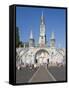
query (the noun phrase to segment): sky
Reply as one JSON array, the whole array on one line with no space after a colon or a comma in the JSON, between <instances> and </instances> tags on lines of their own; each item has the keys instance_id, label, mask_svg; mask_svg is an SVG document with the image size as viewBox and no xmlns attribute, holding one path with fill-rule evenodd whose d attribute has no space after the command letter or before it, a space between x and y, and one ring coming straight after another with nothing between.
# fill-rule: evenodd
<instances>
[{"instance_id":1,"label":"sky","mask_svg":"<svg viewBox=\"0 0 69 90\"><path fill-rule=\"evenodd\" d=\"M66 11L65 9L61 9L47 8L39 8L35 7L37 8L33 7L32 8L30 7L21 7L17 6L16 9L16 27L20 28L19 29L20 40L23 42L28 42L29 40L30 35L30 31L32 30L34 39L35 39L35 42L38 43L39 39L40 25L40 19L43 11L44 19L45 23L45 27L46 31L45 34L46 32L46 38L48 42L48 44L50 43L51 33L54 32L55 36L56 43L56 47L60 47L64 48L66 44Z\"/></svg>"}]
</instances>

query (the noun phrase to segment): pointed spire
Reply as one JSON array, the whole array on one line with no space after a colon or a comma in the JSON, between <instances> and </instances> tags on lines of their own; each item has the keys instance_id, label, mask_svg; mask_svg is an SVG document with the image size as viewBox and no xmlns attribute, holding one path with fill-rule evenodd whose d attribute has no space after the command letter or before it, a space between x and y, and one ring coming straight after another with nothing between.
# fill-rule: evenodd
<instances>
[{"instance_id":1,"label":"pointed spire","mask_svg":"<svg viewBox=\"0 0 69 90\"><path fill-rule=\"evenodd\" d=\"M33 39L33 34L31 29L30 35L30 39Z\"/></svg>"},{"instance_id":2,"label":"pointed spire","mask_svg":"<svg viewBox=\"0 0 69 90\"><path fill-rule=\"evenodd\" d=\"M41 24L44 24L44 19L43 12L42 10L41 20Z\"/></svg>"},{"instance_id":3,"label":"pointed spire","mask_svg":"<svg viewBox=\"0 0 69 90\"><path fill-rule=\"evenodd\" d=\"M52 31L51 38L51 39L55 39L54 31L53 33Z\"/></svg>"},{"instance_id":4,"label":"pointed spire","mask_svg":"<svg viewBox=\"0 0 69 90\"><path fill-rule=\"evenodd\" d=\"M54 32L52 32L50 42L50 47L55 47L55 39Z\"/></svg>"},{"instance_id":5,"label":"pointed spire","mask_svg":"<svg viewBox=\"0 0 69 90\"><path fill-rule=\"evenodd\" d=\"M43 18L43 10L42 12L42 20Z\"/></svg>"}]
</instances>

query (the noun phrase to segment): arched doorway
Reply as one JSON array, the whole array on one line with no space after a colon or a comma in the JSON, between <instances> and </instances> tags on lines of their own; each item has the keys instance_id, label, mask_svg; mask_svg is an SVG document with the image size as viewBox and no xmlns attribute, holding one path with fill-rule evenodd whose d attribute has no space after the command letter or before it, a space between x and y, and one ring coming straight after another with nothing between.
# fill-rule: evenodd
<instances>
[{"instance_id":1,"label":"arched doorway","mask_svg":"<svg viewBox=\"0 0 69 90\"><path fill-rule=\"evenodd\" d=\"M46 64L50 63L49 62L49 55L48 51L44 49L41 49L37 51L35 55L35 64L41 65Z\"/></svg>"}]
</instances>

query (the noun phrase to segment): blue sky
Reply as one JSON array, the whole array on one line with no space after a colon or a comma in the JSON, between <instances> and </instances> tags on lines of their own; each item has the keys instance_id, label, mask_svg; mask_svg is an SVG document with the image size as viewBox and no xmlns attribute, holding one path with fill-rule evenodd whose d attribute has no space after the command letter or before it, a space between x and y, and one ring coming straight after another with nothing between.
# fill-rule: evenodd
<instances>
[{"instance_id":1,"label":"blue sky","mask_svg":"<svg viewBox=\"0 0 69 90\"><path fill-rule=\"evenodd\" d=\"M31 28L32 30L35 41L36 42L40 41L39 40L39 36L40 24L40 18L43 10L44 17L46 28L46 38L48 42L49 44L50 42L51 33L53 32L55 33L56 45L57 48L60 44L60 47L65 47L66 39L66 35L65 37L66 33L66 13L65 9L61 9L47 8L36 8L32 7L34 8L28 7L16 7L16 25L19 29L20 40L24 42L30 41L29 40L29 39Z\"/></svg>"}]
</instances>

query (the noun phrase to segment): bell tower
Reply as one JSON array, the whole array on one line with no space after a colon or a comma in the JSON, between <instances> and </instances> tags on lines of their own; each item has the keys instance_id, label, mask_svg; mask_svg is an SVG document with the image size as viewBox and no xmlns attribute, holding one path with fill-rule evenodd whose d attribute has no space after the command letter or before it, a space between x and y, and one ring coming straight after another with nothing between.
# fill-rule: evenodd
<instances>
[{"instance_id":1,"label":"bell tower","mask_svg":"<svg viewBox=\"0 0 69 90\"><path fill-rule=\"evenodd\" d=\"M46 39L45 28L45 24L44 19L43 12L42 12L40 25L40 29L39 42L39 46L41 47L45 47L46 45Z\"/></svg>"}]
</instances>

